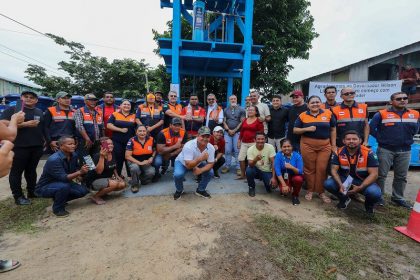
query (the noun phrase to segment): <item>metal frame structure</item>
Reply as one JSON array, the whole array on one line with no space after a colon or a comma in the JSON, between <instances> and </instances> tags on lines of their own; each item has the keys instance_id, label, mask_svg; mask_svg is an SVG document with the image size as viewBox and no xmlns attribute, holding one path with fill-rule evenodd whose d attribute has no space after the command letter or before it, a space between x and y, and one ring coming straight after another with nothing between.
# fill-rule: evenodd
<instances>
[{"instance_id":1,"label":"metal frame structure","mask_svg":"<svg viewBox=\"0 0 420 280\"><path fill-rule=\"evenodd\" d=\"M195 76L227 78L227 99L233 92L233 82L236 77L242 80L241 101L243 105L250 88L250 78L251 62L260 60L261 45L253 45L252 32L254 0L196 0L193 4L193 0L160 0L161 8L173 8L172 38L159 38L160 53L164 59L168 73L172 73L171 88L177 91L179 98L181 77L188 75ZM192 26L193 34L191 39L181 38L181 15ZM235 42L235 26L239 29L243 37L243 42ZM207 14L214 14L214 20L206 24Z\"/></svg>"}]
</instances>

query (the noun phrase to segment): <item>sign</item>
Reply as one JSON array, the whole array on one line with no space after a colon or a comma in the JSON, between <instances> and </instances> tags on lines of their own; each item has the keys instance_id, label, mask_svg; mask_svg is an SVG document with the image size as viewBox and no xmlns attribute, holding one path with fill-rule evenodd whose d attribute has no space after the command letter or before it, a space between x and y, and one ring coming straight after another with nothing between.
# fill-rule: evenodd
<instances>
[{"instance_id":1,"label":"sign","mask_svg":"<svg viewBox=\"0 0 420 280\"><path fill-rule=\"evenodd\" d=\"M355 82L310 82L309 89L309 96L316 95L320 97L323 102L325 102L324 89L328 86L335 86L337 89L337 93L336 102L342 102L342 99L340 97L340 91L345 87L349 87L353 89L356 93L355 100L358 102L368 102L389 101L390 97L393 93L401 91L402 81L400 80L391 80L387 81L377 81Z\"/></svg>"},{"instance_id":2,"label":"sign","mask_svg":"<svg viewBox=\"0 0 420 280\"><path fill-rule=\"evenodd\" d=\"M170 87L170 91L176 92L177 93L177 97L179 100L180 96L180 90L179 92L180 85L178 84L172 84L171 82Z\"/></svg>"}]
</instances>

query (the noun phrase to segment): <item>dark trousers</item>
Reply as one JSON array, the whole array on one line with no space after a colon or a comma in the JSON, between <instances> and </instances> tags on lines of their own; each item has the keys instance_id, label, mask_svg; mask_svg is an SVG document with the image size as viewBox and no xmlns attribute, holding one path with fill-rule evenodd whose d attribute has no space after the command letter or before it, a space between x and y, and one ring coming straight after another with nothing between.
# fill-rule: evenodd
<instances>
[{"instance_id":1,"label":"dark trousers","mask_svg":"<svg viewBox=\"0 0 420 280\"><path fill-rule=\"evenodd\" d=\"M90 192L84 186L71 182L54 182L41 187L36 188L36 195L40 197L49 198L53 198L54 202L52 207L54 213L57 213L58 211L65 210L65 202L76 199L84 196Z\"/></svg>"},{"instance_id":2,"label":"dark trousers","mask_svg":"<svg viewBox=\"0 0 420 280\"><path fill-rule=\"evenodd\" d=\"M215 163L213 167L214 174L217 174L218 173L218 169L224 165L225 161L226 161L224 157L223 156L216 162Z\"/></svg>"},{"instance_id":3,"label":"dark trousers","mask_svg":"<svg viewBox=\"0 0 420 280\"><path fill-rule=\"evenodd\" d=\"M9 182L12 193L14 198L16 199L24 195L22 189L22 175L23 173L26 181L27 190L28 194L33 194L35 188L37 177L36 169L40 159L43 153L43 146L38 146L36 147L30 147L24 148L16 147L13 149L14 155L12 166L9 176Z\"/></svg>"},{"instance_id":4,"label":"dark trousers","mask_svg":"<svg viewBox=\"0 0 420 280\"><path fill-rule=\"evenodd\" d=\"M271 188L270 183L272 176L272 172L266 172L262 171L254 166L255 167L251 167L249 165L246 169L246 175L247 181L249 188L255 188L255 178L259 178L263 180L264 186L267 192L271 192Z\"/></svg>"},{"instance_id":5,"label":"dark trousers","mask_svg":"<svg viewBox=\"0 0 420 280\"><path fill-rule=\"evenodd\" d=\"M130 173L130 169L129 169L125 159L126 143L124 144L120 142L114 141L113 140L114 148L114 153L116 164L116 168L118 175L121 175L122 169L125 162L126 164L127 177L131 177Z\"/></svg>"}]
</instances>

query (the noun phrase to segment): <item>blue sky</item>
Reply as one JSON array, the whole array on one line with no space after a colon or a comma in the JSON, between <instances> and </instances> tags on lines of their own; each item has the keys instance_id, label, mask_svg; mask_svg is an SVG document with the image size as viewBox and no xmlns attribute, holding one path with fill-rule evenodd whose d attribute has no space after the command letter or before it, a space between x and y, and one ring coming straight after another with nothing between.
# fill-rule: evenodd
<instances>
[{"instance_id":1,"label":"blue sky","mask_svg":"<svg viewBox=\"0 0 420 280\"><path fill-rule=\"evenodd\" d=\"M120 2L91 0L87 1L76 0L69 2L47 0L35 1L13 0L15 1L3 1L0 12L45 33L52 33L84 44L93 54L106 57L110 59L128 57L139 59L143 58L153 67L163 61L153 53L155 44L152 38L152 28L163 32L167 20L173 15L171 9L160 9L159 0L145 1L125 0ZM321 35L313 43L309 60L293 60L289 62L295 67L288 79L293 82L404 46L420 40L420 28L416 21L420 7L420 0L401 0L397 1L385 0L317 0L312 2L310 10L315 19L315 29ZM47 65L40 64L52 74L63 75L57 68L57 62L66 58L63 47L56 45L53 41L0 16L0 76L19 81L29 83L23 76L28 63L21 60L39 63L27 57L35 59Z\"/></svg>"}]
</instances>

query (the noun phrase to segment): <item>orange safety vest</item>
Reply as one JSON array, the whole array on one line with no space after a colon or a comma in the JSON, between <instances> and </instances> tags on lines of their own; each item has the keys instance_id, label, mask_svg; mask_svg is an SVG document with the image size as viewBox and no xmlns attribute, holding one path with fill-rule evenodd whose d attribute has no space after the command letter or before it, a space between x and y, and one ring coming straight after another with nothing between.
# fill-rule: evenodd
<instances>
[{"instance_id":1,"label":"orange safety vest","mask_svg":"<svg viewBox=\"0 0 420 280\"><path fill-rule=\"evenodd\" d=\"M334 114L337 121L337 138L342 139L342 135L349 130L355 130L363 137L364 132L365 122L367 118L367 104L356 103L355 105L350 108L346 106L343 109L342 105L337 106L332 109L333 114ZM341 141L337 143L341 145Z\"/></svg>"},{"instance_id":2,"label":"orange safety vest","mask_svg":"<svg viewBox=\"0 0 420 280\"><path fill-rule=\"evenodd\" d=\"M73 115L74 115L75 110L71 108L69 109L68 114L63 110L57 110L57 106L51 106L53 107L49 107L48 109L51 114L52 118L54 122L62 122L65 120L72 120L74 119Z\"/></svg>"},{"instance_id":3,"label":"orange safety vest","mask_svg":"<svg viewBox=\"0 0 420 280\"><path fill-rule=\"evenodd\" d=\"M396 113L392 111L388 111L388 109L384 109L379 111L379 112L381 116L381 124L384 126L394 126L396 122L397 123L413 123L417 124L419 117L419 112L415 110L407 109L403 114L401 117Z\"/></svg>"},{"instance_id":4,"label":"orange safety vest","mask_svg":"<svg viewBox=\"0 0 420 280\"><path fill-rule=\"evenodd\" d=\"M133 137L131 141L132 141L133 145L132 150L132 154L136 156L146 155L150 155L153 154L153 146L154 142L153 141L153 137L149 136L147 136L144 145L139 142L137 137Z\"/></svg>"},{"instance_id":5,"label":"orange safety vest","mask_svg":"<svg viewBox=\"0 0 420 280\"><path fill-rule=\"evenodd\" d=\"M356 176L363 180L364 179L369 175L368 172L368 157L371 150L365 146L361 145L359 151L357 155L351 163L351 160L347 155L345 151L344 152L345 147L343 147L339 148L337 152L340 166L340 169L344 171L348 175L350 171L350 165L352 164L356 164Z\"/></svg>"},{"instance_id":6,"label":"orange safety vest","mask_svg":"<svg viewBox=\"0 0 420 280\"><path fill-rule=\"evenodd\" d=\"M181 128L179 134L179 136L171 136L170 129L171 128L166 128L162 130L162 132L166 140L166 146L170 147L171 146L175 145L178 141L179 138L182 142L182 138L183 139L185 134L185 130Z\"/></svg>"},{"instance_id":7,"label":"orange safety vest","mask_svg":"<svg viewBox=\"0 0 420 280\"><path fill-rule=\"evenodd\" d=\"M170 110L179 115L181 115L182 111L182 105L177 103L175 106L170 104L169 102L168 105L168 106Z\"/></svg>"},{"instance_id":8,"label":"orange safety vest","mask_svg":"<svg viewBox=\"0 0 420 280\"><path fill-rule=\"evenodd\" d=\"M152 108L147 104L143 104L139 105L138 109L140 112L140 117L141 119L146 118L150 118L154 119L155 118L159 118L162 110L162 107L154 105L153 104L153 108Z\"/></svg>"},{"instance_id":9,"label":"orange safety vest","mask_svg":"<svg viewBox=\"0 0 420 280\"><path fill-rule=\"evenodd\" d=\"M83 115L84 124L92 124L93 126L93 118L88 109L85 113L85 107L81 107L83 108L80 108L81 112ZM96 123L99 125L101 125L103 121L102 115L100 111L96 110L96 108L95 107L96 115Z\"/></svg>"}]
</instances>

